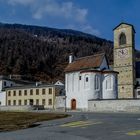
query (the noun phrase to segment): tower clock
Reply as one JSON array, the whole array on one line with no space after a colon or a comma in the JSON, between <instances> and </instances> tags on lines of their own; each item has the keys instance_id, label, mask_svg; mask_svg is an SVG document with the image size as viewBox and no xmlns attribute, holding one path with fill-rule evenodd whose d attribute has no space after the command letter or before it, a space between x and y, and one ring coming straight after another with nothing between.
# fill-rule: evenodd
<instances>
[{"instance_id":1,"label":"tower clock","mask_svg":"<svg viewBox=\"0 0 140 140\"><path fill-rule=\"evenodd\" d=\"M114 70L119 72L118 79L118 98L134 98L134 89L136 80L135 77L135 39L134 41L135 35L135 31L133 25L125 23L120 23L114 30Z\"/></svg>"}]
</instances>

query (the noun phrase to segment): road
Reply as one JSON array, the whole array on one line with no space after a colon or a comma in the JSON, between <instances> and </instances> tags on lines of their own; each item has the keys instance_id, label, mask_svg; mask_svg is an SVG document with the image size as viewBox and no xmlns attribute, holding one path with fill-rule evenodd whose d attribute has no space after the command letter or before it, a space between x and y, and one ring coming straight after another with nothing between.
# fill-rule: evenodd
<instances>
[{"instance_id":1,"label":"road","mask_svg":"<svg viewBox=\"0 0 140 140\"><path fill-rule=\"evenodd\" d=\"M76 113L71 113L71 117L58 120L56 120L45 122L41 122L39 126L32 128L10 132L1 132L0 135L0 140L140 140L140 114L113 113L78 113L74 112Z\"/></svg>"}]
</instances>

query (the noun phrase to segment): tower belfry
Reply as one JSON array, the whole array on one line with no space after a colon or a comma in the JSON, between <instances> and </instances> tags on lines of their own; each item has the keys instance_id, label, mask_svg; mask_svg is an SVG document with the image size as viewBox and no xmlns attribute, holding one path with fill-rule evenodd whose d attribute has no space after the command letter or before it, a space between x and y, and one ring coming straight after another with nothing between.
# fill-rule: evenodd
<instances>
[{"instance_id":1,"label":"tower belfry","mask_svg":"<svg viewBox=\"0 0 140 140\"><path fill-rule=\"evenodd\" d=\"M134 91L136 78L135 73L135 31L133 25L125 23L121 23L115 28L114 29L114 71L118 71L119 72L118 79L118 98L134 98Z\"/></svg>"}]
</instances>

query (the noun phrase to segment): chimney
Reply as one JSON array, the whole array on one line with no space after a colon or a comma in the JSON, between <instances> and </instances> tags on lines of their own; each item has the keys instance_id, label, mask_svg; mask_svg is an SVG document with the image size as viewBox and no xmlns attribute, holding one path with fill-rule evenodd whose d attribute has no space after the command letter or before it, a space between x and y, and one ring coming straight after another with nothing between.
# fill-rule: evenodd
<instances>
[{"instance_id":1,"label":"chimney","mask_svg":"<svg viewBox=\"0 0 140 140\"><path fill-rule=\"evenodd\" d=\"M69 57L69 64L73 62L74 61L74 57L73 54L70 54Z\"/></svg>"}]
</instances>

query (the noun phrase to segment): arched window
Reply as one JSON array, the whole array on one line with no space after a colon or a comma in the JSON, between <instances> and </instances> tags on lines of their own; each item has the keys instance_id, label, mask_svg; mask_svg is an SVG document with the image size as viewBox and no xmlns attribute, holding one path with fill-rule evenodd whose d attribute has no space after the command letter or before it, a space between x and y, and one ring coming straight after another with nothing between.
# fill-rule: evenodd
<instances>
[{"instance_id":1,"label":"arched window","mask_svg":"<svg viewBox=\"0 0 140 140\"><path fill-rule=\"evenodd\" d=\"M88 73L87 75L86 73L84 81L85 89L88 89L90 84L89 77Z\"/></svg>"},{"instance_id":2,"label":"arched window","mask_svg":"<svg viewBox=\"0 0 140 140\"><path fill-rule=\"evenodd\" d=\"M94 79L95 86L94 84L95 90L99 90L100 83L99 76L95 75L95 81Z\"/></svg>"},{"instance_id":3,"label":"arched window","mask_svg":"<svg viewBox=\"0 0 140 140\"><path fill-rule=\"evenodd\" d=\"M126 35L123 33L121 33L119 39L119 45L125 45L126 43Z\"/></svg>"}]
</instances>

